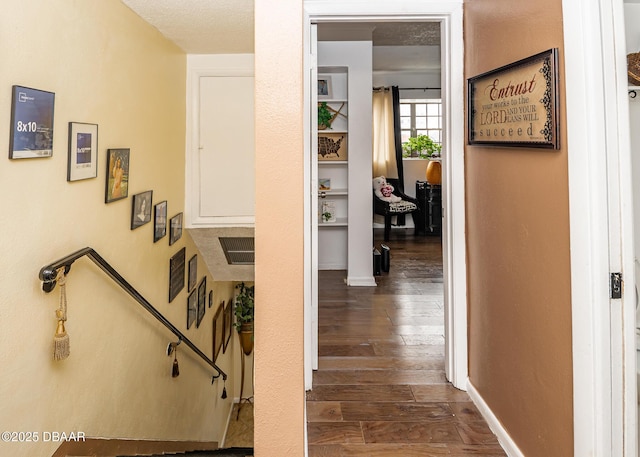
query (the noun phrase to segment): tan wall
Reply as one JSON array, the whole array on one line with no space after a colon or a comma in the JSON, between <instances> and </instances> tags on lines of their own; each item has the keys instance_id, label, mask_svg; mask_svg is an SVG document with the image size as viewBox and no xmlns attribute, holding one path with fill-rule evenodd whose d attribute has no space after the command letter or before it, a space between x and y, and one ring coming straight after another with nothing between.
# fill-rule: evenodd
<instances>
[{"instance_id":1,"label":"tan wall","mask_svg":"<svg viewBox=\"0 0 640 457\"><path fill-rule=\"evenodd\" d=\"M255 0L255 71L256 93L255 103L256 167L256 263L255 282L256 286L255 361L256 384L255 389L255 448L257 456L303 456L304 450L303 311L303 196L302 47L295 44L302 42L302 3L298 0ZM286 189L277 199L273 198L273 187Z\"/></svg>"},{"instance_id":2,"label":"tan wall","mask_svg":"<svg viewBox=\"0 0 640 457\"><path fill-rule=\"evenodd\" d=\"M131 147L130 194L153 189L154 201L168 200L169 217L184 210L185 90L186 56L118 1L38 0L5 0L0 18L0 126L0 149L5 151L0 168L2 273L0 277L0 368L1 431L62 432L83 431L87 436L207 441L220 440L234 392L231 387L228 400L221 400L222 383L210 384L211 371L181 347L179 353L181 377L171 378L171 360L164 353L171 334L157 323L85 258L75 263L68 279L70 359L55 363L51 357L58 293L43 294L37 277L40 267L85 246L92 246L182 331L186 326L186 290L168 304L168 258L186 245L187 259L197 252L187 233L170 248L167 237L153 244L152 224L130 231L131 198L104 205L106 148ZM55 92L54 154L50 159L8 160L11 90L13 83ZM98 178L70 183L66 182L68 121L99 123ZM0 443L0 455L23 456L50 455L59 443L41 442L29 444ZM187 336L210 355L212 308L200 328L187 331ZM233 296L232 283L215 283L209 275L207 284L214 289L216 304ZM234 359L227 352L218 363L229 372L233 372ZM199 264L199 279L207 273L202 260Z\"/></svg>"},{"instance_id":3,"label":"tan wall","mask_svg":"<svg viewBox=\"0 0 640 457\"><path fill-rule=\"evenodd\" d=\"M465 2L465 74L470 77L554 47L560 48L561 146L560 151L468 146L466 150L468 278L469 282L469 366L471 381L527 457L573 456L571 324L567 146L565 138L562 13L560 0L542 0L535 2L519 2L516 8L511 0L476 0Z\"/></svg>"}]
</instances>

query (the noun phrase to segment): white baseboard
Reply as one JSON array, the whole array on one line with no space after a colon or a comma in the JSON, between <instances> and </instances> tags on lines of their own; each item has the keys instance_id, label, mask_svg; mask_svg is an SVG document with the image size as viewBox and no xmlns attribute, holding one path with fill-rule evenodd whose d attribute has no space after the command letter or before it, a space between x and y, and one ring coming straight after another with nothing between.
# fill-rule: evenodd
<instances>
[{"instance_id":1,"label":"white baseboard","mask_svg":"<svg viewBox=\"0 0 640 457\"><path fill-rule=\"evenodd\" d=\"M234 406L237 402L238 404L240 400L239 398L233 398L231 405L226 422L222 437L222 440L220 441L219 448L224 448L226 440L226 437L230 423L232 414L233 412Z\"/></svg>"},{"instance_id":2,"label":"white baseboard","mask_svg":"<svg viewBox=\"0 0 640 457\"><path fill-rule=\"evenodd\" d=\"M377 284L373 276L365 277L352 277L348 276L346 281L347 285L352 286L370 286L375 287L378 285Z\"/></svg>"},{"instance_id":3,"label":"white baseboard","mask_svg":"<svg viewBox=\"0 0 640 457\"><path fill-rule=\"evenodd\" d=\"M482 415L492 431L497 437L500 444L509 457L525 457L508 433L501 422L497 418L477 390L470 380L467 381L467 391L471 399Z\"/></svg>"}]
</instances>

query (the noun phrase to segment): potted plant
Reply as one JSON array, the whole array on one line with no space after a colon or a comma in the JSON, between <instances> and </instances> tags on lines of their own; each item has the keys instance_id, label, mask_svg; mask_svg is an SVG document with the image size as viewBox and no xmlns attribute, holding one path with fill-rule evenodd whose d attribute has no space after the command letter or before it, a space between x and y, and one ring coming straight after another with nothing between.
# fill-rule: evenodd
<instances>
[{"instance_id":1,"label":"potted plant","mask_svg":"<svg viewBox=\"0 0 640 457\"><path fill-rule=\"evenodd\" d=\"M243 281L235 286L240 291L235 298L235 303L234 312L236 319L234 325L239 334L242 348L245 355L249 355L253 349L253 344L254 340L253 335L254 311L254 286L247 286Z\"/></svg>"},{"instance_id":2,"label":"potted plant","mask_svg":"<svg viewBox=\"0 0 640 457\"><path fill-rule=\"evenodd\" d=\"M331 124L334 118L334 116L330 110L326 102L319 102L318 105L318 128L322 130L322 129L331 128Z\"/></svg>"},{"instance_id":3,"label":"potted plant","mask_svg":"<svg viewBox=\"0 0 640 457\"><path fill-rule=\"evenodd\" d=\"M441 145L436 143L427 135L422 134L415 137L410 137L408 141L402 144L403 153L403 157L417 157L422 158L439 157L442 149Z\"/></svg>"}]
</instances>

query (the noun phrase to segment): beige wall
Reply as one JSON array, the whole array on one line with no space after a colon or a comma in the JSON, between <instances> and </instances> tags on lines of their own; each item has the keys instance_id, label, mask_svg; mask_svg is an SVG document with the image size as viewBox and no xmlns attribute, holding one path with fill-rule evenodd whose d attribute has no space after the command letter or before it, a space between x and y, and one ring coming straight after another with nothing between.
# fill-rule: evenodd
<instances>
[{"instance_id":1,"label":"beige wall","mask_svg":"<svg viewBox=\"0 0 640 457\"><path fill-rule=\"evenodd\" d=\"M256 384L255 389L255 450L257 456L302 456L304 451L303 314L303 198L302 47L302 4L300 0L255 0L255 70L256 92L255 104L256 164L256 263L255 282L256 286L255 361ZM274 187L286 189L276 200L272 196Z\"/></svg>"},{"instance_id":2,"label":"beige wall","mask_svg":"<svg viewBox=\"0 0 640 457\"><path fill-rule=\"evenodd\" d=\"M560 77L561 147L559 151L468 146L466 150L468 275L469 283L469 369L471 381L526 456L573 455L571 324L567 147L565 138L562 18L561 1L555 0L519 3L515 9L512 0L477 0L465 2L465 74L470 77L554 47L560 48Z\"/></svg>"},{"instance_id":3,"label":"beige wall","mask_svg":"<svg viewBox=\"0 0 640 457\"><path fill-rule=\"evenodd\" d=\"M0 150L8 151L12 84L17 84L56 92L54 150L52 158L21 160L2 159L0 166L0 191L3 196L0 220L2 271L0 278L0 368L1 431L83 431L87 436L208 441L220 440L234 392L228 381L229 399L221 400L222 383L210 384L211 370L180 347L178 354L181 377L171 378L171 360L164 353L171 336L88 260L76 261L68 278L70 359L55 363L51 356L58 292L47 295L41 291L37 273L42 266L85 246L92 246L181 330L185 330L187 292L183 290L172 303L168 303L168 258L186 245L187 259L197 252L187 233L170 248L167 237L153 244L152 224L130 231L131 198L104 205L106 148L131 147L130 194L152 189L155 203L167 199L169 216L184 210L185 90L186 56L118 1L40 0L4 1L0 24L0 126ZM71 183L66 182L68 125L70 121L99 124L98 178ZM60 443L40 442L34 444L0 443L0 454L16 456L49 455ZM211 308L199 329L193 328L185 333L207 353L211 354ZM215 283L209 274L208 286L214 290L216 304L233 296L232 283ZM228 352L219 359L220 366L232 374L236 358ZM199 279L206 274L204 262L199 262Z\"/></svg>"}]
</instances>

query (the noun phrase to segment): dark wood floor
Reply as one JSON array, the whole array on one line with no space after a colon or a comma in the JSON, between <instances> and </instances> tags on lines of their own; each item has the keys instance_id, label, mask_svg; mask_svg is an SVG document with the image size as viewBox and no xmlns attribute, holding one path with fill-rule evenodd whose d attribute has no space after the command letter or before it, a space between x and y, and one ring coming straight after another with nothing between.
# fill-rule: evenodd
<instances>
[{"instance_id":1,"label":"dark wood floor","mask_svg":"<svg viewBox=\"0 0 640 457\"><path fill-rule=\"evenodd\" d=\"M344 283L345 271L321 271L319 277L319 369L314 374L313 389L307 395L309 457L390 457L469 456L502 457L506 455L466 393L456 389L446 382L444 371L444 326L441 245L438 237L414 237L411 231L394 229L388 245L391 250L391 271L377 278L378 287L346 287ZM381 244L381 234L376 230L376 246Z\"/></svg>"}]
</instances>

